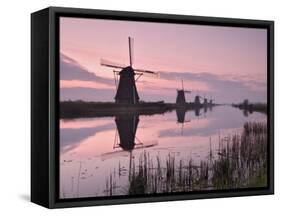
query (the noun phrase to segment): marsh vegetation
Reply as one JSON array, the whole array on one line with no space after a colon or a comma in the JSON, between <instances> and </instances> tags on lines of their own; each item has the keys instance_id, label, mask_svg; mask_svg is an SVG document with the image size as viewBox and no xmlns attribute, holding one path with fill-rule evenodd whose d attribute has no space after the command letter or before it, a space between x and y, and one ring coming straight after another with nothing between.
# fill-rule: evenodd
<instances>
[{"instance_id":1,"label":"marsh vegetation","mask_svg":"<svg viewBox=\"0 0 281 216\"><path fill-rule=\"evenodd\" d=\"M175 154L169 154L164 161L158 156L154 159L148 152L144 151L137 160L139 161L132 160L132 167L129 174L127 186L123 188L129 195L136 194L166 193L175 192L184 192L200 190L228 189L250 187L265 187L267 184L267 125L263 122L246 122L241 133L233 134L219 139L219 149L212 149L212 144L210 138L210 148L208 158L199 162L195 162L192 158L186 160L177 158ZM121 167L117 173L110 173L108 180L106 182L106 188L105 190L108 195L114 195L115 188L118 188L115 178L118 178L118 173L122 172Z\"/></svg>"}]
</instances>

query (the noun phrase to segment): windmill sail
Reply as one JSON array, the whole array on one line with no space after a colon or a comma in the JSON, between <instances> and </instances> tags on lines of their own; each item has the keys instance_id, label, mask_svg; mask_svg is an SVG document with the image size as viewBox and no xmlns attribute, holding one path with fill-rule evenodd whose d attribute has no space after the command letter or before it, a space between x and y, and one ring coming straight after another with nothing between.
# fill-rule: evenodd
<instances>
[{"instance_id":1,"label":"windmill sail","mask_svg":"<svg viewBox=\"0 0 281 216\"><path fill-rule=\"evenodd\" d=\"M134 42L133 38L129 37L128 39L129 43L129 55L130 65L132 68L133 63L134 49Z\"/></svg>"},{"instance_id":2,"label":"windmill sail","mask_svg":"<svg viewBox=\"0 0 281 216\"><path fill-rule=\"evenodd\" d=\"M102 59L101 59L100 63L103 67L104 66L115 68L122 69L126 67L124 64L116 63L108 60Z\"/></svg>"},{"instance_id":3,"label":"windmill sail","mask_svg":"<svg viewBox=\"0 0 281 216\"><path fill-rule=\"evenodd\" d=\"M150 70L136 69L135 69L133 70L139 72L143 73L156 74L158 73Z\"/></svg>"}]
</instances>

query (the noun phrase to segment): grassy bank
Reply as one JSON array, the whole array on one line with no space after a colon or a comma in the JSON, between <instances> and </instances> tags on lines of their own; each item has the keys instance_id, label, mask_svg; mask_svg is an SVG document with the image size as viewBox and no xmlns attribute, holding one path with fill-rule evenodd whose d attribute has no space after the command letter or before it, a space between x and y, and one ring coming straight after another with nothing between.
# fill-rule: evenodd
<instances>
[{"instance_id":1,"label":"grassy bank","mask_svg":"<svg viewBox=\"0 0 281 216\"><path fill-rule=\"evenodd\" d=\"M170 110L174 109L173 104L166 104L162 102L145 102L137 104L119 104L112 102L96 102L74 101L64 101L60 103L60 118L73 118L94 117L109 116L113 116L127 114L145 115L160 114Z\"/></svg>"},{"instance_id":2,"label":"grassy bank","mask_svg":"<svg viewBox=\"0 0 281 216\"><path fill-rule=\"evenodd\" d=\"M129 194L144 194L188 191L218 189L226 189L252 187L263 187L267 185L267 128L265 123L245 123L242 134L231 135L219 141L219 148L214 151L211 148L207 159L195 164L192 159L186 160L182 159L178 161L174 155L169 154L166 159L161 161L159 157L153 158L146 151L141 155L137 164L133 161L131 170L128 174L129 177L127 187L123 189ZM116 182L113 178L111 173L108 182L114 182L106 184L106 192L110 191L109 195L115 195L114 190L116 187Z\"/></svg>"},{"instance_id":3,"label":"grassy bank","mask_svg":"<svg viewBox=\"0 0 281 216\"><path fill-rule=\"evenodd\" d=\"M115 116L127 114L142 115L147 115L162 114L168 111L171 111L175 109L182 109L186 111L188 110L204 108L202 103L199 107L195 107L194 103L187 103L183 105L179 105L174 103L165 103L164 101L154 102L145 102L141 101L140 103L136 104L120 104L112 102L97 102L75 101L61 101L60 104L60 118L67 119L73 118L94 117ZM213 104L212 107L217 105Z\"/></svg>"}]
</instances>

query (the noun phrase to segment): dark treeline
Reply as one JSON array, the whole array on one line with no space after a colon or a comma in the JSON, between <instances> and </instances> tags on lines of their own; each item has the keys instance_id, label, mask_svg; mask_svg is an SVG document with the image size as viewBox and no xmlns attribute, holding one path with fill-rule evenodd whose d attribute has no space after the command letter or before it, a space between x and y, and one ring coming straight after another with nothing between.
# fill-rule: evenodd
<instances>
[{"instance_id":1,"label":"dark treeline","mask_svg":"<svg viewBox=\"0 0 281 216\"><path fill-rule=\"evenodd\" d=\"M263 103L250 103L248 99L245 99L242 103L236 104L232 104L232 106L240 109L246 112L252 113L255 112L267 113L267 104Z\"/></svg>"}]
</instances>

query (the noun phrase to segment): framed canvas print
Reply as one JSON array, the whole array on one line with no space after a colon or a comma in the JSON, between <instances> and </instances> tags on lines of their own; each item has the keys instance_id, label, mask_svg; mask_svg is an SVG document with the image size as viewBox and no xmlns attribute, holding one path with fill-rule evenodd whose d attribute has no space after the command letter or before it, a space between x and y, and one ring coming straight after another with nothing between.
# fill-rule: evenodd
<instances>
[{"instance_id":1,"label":"framed canvas print","mask_svg":"<svg viewBox=\"0 0 281 216\"><path fill-rule=\"evenodd\" d=\"M31 17L31 79L32 115L31 172L31 198L32 202L51 208L194 199L273 194L274 167L273 136L273 59L274 21L220 18L144 13L65 8L50 7L33 13Z\"/></svg>"}]
</instances>

